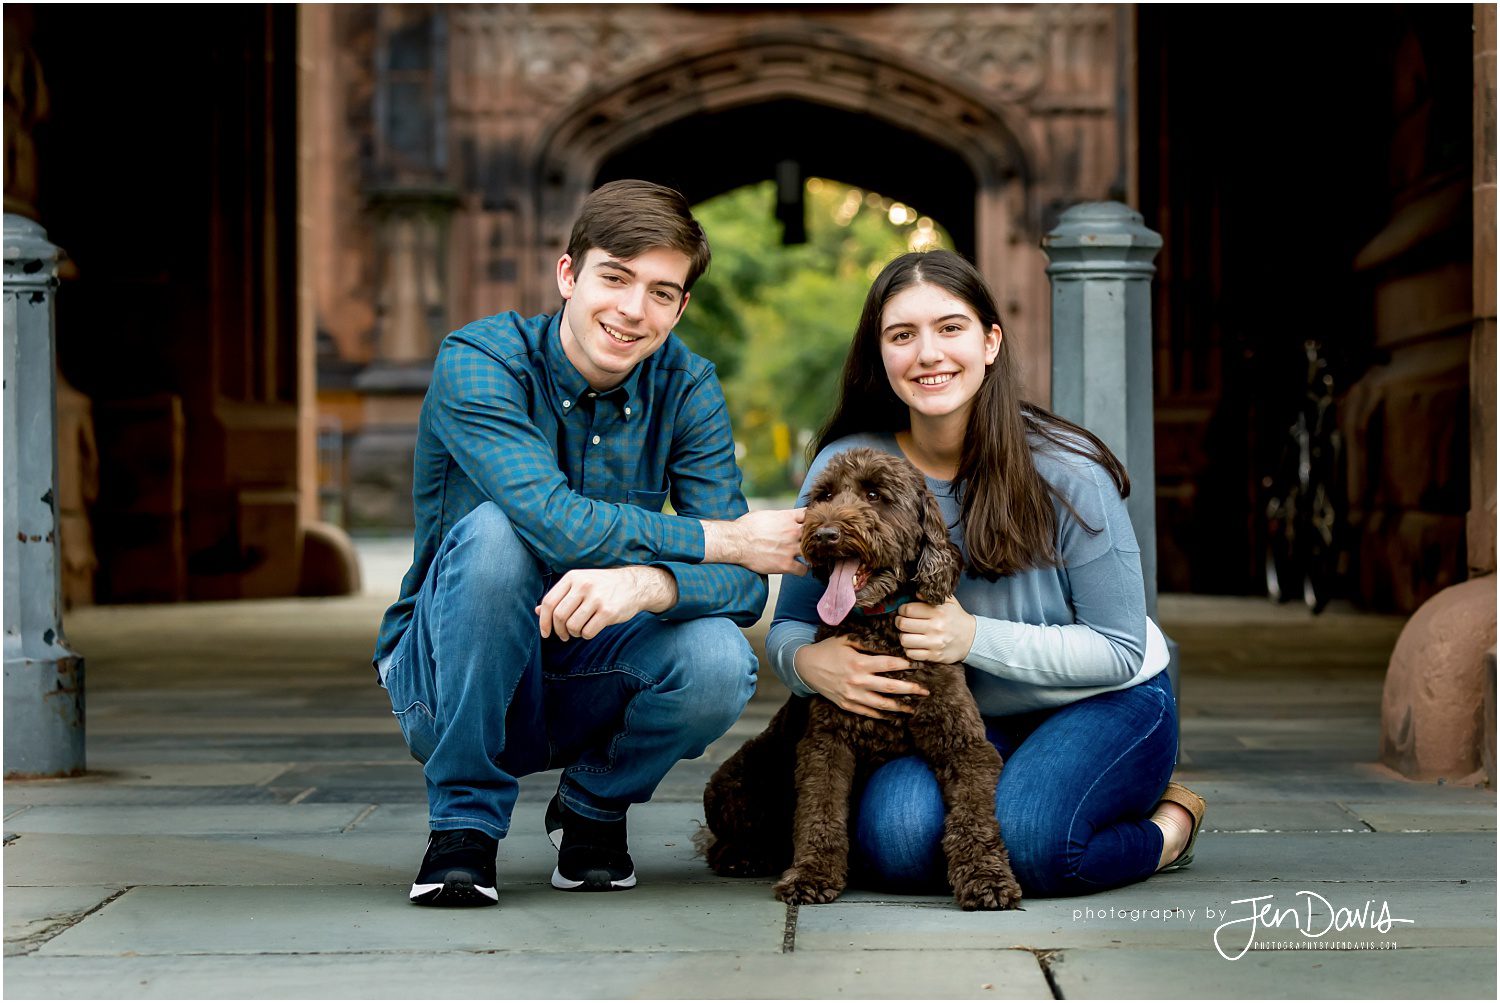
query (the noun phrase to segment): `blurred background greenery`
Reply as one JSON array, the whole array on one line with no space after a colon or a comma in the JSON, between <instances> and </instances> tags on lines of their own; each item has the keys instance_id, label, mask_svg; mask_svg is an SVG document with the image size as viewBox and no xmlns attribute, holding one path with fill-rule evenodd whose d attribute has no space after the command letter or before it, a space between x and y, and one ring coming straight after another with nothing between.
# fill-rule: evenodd
<instances>
[{"instance_id":1,"label":"blurred background greenery","mask_svg":"<svg viewBox=\"0 0 1500 1003\"><path fill-rule=\"evenodd\" d=\"M942 226L912 207L841 182L812 177L805 182L806 243L783 245L782 228L775 215L777 191L774 181L739 188L693 207L712 244L712 266L694 287L691 305L676 331L694 351L716 363L728 401L747 496L784 499L796 494L806 467L806 449L834 403L842 363L869 285L885 264L905 251L953 246Z\"/></svg>"}]
</instances>

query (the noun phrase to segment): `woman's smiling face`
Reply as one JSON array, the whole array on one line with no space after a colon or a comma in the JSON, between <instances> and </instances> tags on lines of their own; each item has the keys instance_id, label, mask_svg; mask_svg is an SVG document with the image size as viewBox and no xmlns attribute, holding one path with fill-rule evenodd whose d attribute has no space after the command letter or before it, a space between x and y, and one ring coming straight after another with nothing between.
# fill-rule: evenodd
<instances>
[{"instance_id":1,"label":"woman's smiling face","mask_svg":"<svg viewBox=\"0 0 1500 1003\"><path fill-rule=\"evenodd\" d=\"M966 412L984 380L986 367L995 361L1003 335L998 324L985 329L971 305L939 286L922 281L905 289L888 300L881 314L880 347L886 374L895 393L916 414L935 419Z\"/></svg>"}]
</instances>

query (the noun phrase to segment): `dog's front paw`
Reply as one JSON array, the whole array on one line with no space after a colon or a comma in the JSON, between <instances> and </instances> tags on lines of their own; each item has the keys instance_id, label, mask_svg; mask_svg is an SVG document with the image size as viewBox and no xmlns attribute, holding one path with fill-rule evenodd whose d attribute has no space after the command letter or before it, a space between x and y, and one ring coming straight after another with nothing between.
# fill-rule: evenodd
<instances>
[{"instance_id":1,"label":"dog's front paw","mask_svg":"<svg viewBox=\"0 0 1500 1003\"><path fill-rule=\"evenodd\" d=\"M775 899L791 904L819 904L832 902L842 893L844 883L829 876L816 874L810 870L794 867L787 870L773 888Z\"/></svg>"},{"instance_id":2,"label":"dog's front paw","mask_svg":"<svg viewBox=\"0 0 1500 1003\"><path fill-rule=\"evenodd\" d=\"M1018 907L1021 900L1021 888L1005 861L984 861L953 882L956 902L964 911L985 910L1004 910Z\"/></svg>"}]
</instances>

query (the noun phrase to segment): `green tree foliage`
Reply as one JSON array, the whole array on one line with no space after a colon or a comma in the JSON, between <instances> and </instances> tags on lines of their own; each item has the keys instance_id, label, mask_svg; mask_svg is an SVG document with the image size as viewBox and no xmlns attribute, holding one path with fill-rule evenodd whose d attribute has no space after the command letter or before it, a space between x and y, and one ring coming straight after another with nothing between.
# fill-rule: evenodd
<instances>
[{"instance_id":1,"label":"green tree foliage","mask_svg":"<svg viewBox=\"0 0 1500 1003\"><path fill-rule=\"evenodd\" d=\"M795 493L805 466L805 446L827 418L835 398L844 357L871 281L888 261L913 247L952 246L946 235L928 219L899 204L838 182L810 179L806 193L807 243L783 247L780 224L774 219L775 185L770 181L736 190L694 207L714 249L711 269L694 287L691 303L676 331L695 352L715 361L727 396L748 495L778 497Z\"/></svg>"}]
</instances>

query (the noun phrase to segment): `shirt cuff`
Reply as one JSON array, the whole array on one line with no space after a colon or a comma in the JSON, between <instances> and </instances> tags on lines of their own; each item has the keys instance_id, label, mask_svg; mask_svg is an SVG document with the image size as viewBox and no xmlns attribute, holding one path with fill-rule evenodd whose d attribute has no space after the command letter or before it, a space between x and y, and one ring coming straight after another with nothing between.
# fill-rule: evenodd
<instances>
[{"instance_id":1,"label":"shirt cuff","mask_svg":"<svg viewBox=\"0 0 1500 1003\"><path fill-rule=\"evenodd\" d=\"M776 627L776 638L767 637L771 664L778 677L795 695L806 697L817 695L816 691L805 683L798 675L795 668L795 656L797 651L811 643L816 635L816 628L811 625L798 623L784 623Z\"/></svg>"},{"instance_id":2,"label":"shirt cuff","mask_svg":"<svg viewBox=\"0 0 1500 1003\"><path fill-rule=\"evenodd\" d=\"M993 663L1010 664L1014 651L1018 626L1015 622L975 615L976 633L968 658L978 658Z\"/></svg>"},{"instance_id":3,"label":"shirt cuff","mask_svg":"<svg viewBox=\"0 0 1500 1003\"><path fill-rule=\"evenodd\" d=\"M741 626L748 626L759 620L764 612L767 596L766 584L763 577L736 565L720 564L692 564L677 562L654 562L649 566L664 570L676 580L677 602L659 616L662 620L677 621L713 616L727 616Z\"/></svg>"}]
</instances>

